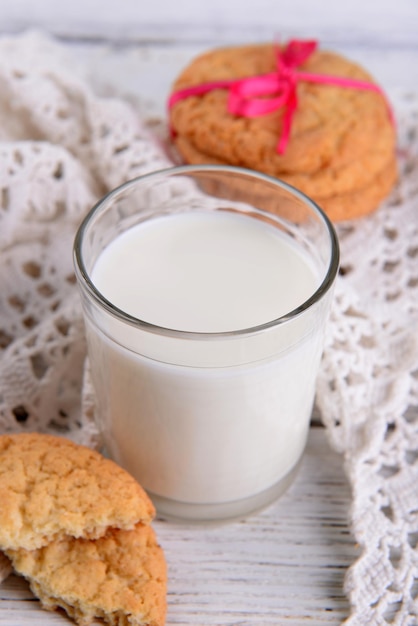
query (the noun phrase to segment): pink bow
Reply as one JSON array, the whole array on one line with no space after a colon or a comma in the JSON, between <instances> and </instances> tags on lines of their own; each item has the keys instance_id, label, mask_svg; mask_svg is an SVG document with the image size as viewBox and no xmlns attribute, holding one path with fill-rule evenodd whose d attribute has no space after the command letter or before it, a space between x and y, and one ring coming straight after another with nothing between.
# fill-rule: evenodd
<instances>
[{"instance_id":1,"label":"pink bow","mask_svg":"<svg viewBox=\"0 0 418 626\"><path fill-rule=\"evenodd\" d=\"M230 87L228 102L228 111L232 114L245 117L255 117L267 114L284 107L284 114L282 124L282 133L277 146L277 152L284 153L289 140L293 116L298 106L297 91L298 73L294 70L310 57L317 47L317 43L313 41L300 42L295 40L290 42L282 52L278 49L276 50L277 62L277 71L272 73L248 78L234 82Z\"/></svg>"},{"instance_id":2,"label":"pink bow","mask_svg":"<svg viewBox=\"0 0 418 626\"><path fill-rule=\"evenodd\" d=\"M297 86L298 82L302 81L375 91L384 96L382 90L374 83L335 76L309 73L297 71L297 67L304 63L313 53L317 48L317 41L307 41L291 40L283 50L277 49L277 71L270 73L236 80L221 80L208 82L174 92L167 103L170 110L178 101L191 96L203 95L215 89L224 88L229 90L227 110L231 114L244 117L258 117L272 112L284 107L284 112L282 124L282 132L277 145L277 152L283 155L289 141L293 117L298 107ZM392 111L387 103L390 116L393 122Z\"/></svg>"}]
</instances>

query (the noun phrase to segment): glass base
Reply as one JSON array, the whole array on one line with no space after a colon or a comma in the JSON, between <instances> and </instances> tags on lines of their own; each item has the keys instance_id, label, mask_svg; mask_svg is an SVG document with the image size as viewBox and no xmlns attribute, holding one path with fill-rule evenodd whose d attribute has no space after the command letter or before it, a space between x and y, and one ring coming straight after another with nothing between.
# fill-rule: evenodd
<instances>
[{"instance_id":1,"label":"glass base","mask_svg":"<svg viewBox=\"0 0 418 626\"><path fill-rule=\"evenodd\" d=\"M272 486L262 492L246 498L230 502L216 503L190 503L177 501L156 495L151 492L147 492L157 509L157 518L180 522L201 523L212 523L226 521L239 520L267 506L283 495L290 486L298 473L301 463L301 458L296 465L288 473Z\"/></svg>"}]
</instances>

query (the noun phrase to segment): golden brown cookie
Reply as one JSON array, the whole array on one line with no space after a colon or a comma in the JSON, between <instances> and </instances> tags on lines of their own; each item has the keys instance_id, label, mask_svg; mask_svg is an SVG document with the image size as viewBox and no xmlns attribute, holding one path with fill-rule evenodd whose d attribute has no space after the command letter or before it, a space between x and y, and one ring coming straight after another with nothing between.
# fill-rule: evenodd
<instances>
[{"instance_id":1,"label":"golden brown cookie","mask_svg":"<svg viewBox=\"0 0 418 626\"><path fill-rule=\"evenodd\" d=\"M350 193L343 194L325 198L315 198L317 203L327 214L333 222L355 219L367 215L377 209L379 205L388 195L396 182L398 175L398 170L396 158L392 158L385 168L374 178L370 184L363 188Z\"/></svg>"},{"instance_id":2,"label":"golden brown cookie","mask_svg":"<svg viewBox=\"0 0 418 626\"><path fill-rule=\"evenodd\" d=\"M330 219L334 222L353 219L366 215L377 209L380 203L390 192L396 182L398 173L396 157L392 154L379 171L369 178L365 177L366 184L359 188L342 193L322 196L315 193L306 194L313 200L325 211ZM179 139L178 147L184 159L191 164L206 164L225 165L226 163L212 157L200 153L190 148L190 144L186 144L183 139ZM258 198L259 208L275 213L275 202L268 202L267 198ZM291 177L284 175L280 178L291 185L293 181ZM304 214L300 212L297 216L292 209L287 214L299 219ZM245 197L239 193L236 198L244 201ZM307 193L305 189L301 188L300 190Z\"/></svg>"},{"instance_id":3,"label":"golden brown cookie","mask_svg":"<svg viewBox=\"0 0 418 626\"><path fill-rule=\"evenodd\" d=\"M114 463L89 448L76 444L65 438L36 433L21 434L0 436L0 549L24 548L29 550L43 546L52 540L68 535L75 537L96 538L102 536L109 527L132 528L138 521L149 523L154 515L154 507L141 487L129 474Z\"/></svg>"},{"instance_id":4,"label":"golden brown cookie","mask_svg":"<svg viewBox=\"0 0 418 626\"><path fill-rule=\"evenodd\" d=\"M387 102L382 95L373 91L299 81L297 89L298 107L293 119L289 143L284 154L277 154L276 147L282 131L283 108L261 116L250 118L231 115L227 110L228 90L217 88L204 95L189 97L178 102L172 107L170 119L174 133L185 140L197 151L230 164L243 166L281 177L287 173L311 174L330 166L336 170L362 157L371 150L379 135L388 136L388 145L382 152L393 150L394 134L386 132L390 122ZM195 59L180 75L173 86L173 92L191 86L199 85L209 81L244 78L275 71L276 65L275 49L272 44L219 49L208 52ZM363 68L333 52L317 51L298 69L306 72L331 75L372 82L372 78Z\"/></svg>"},{"instance_id":5,"label":"golden brown cookie","mask_svg":"<svg viewBox=\"0 0 418 626\"><path fill-rule=\"evenodd\" d=\"M337 168L331 162L329 166L310 174L301 173L275 172L266 164L262 171L268 175L275 176L295 187L310 197L319 197L324 198L353 192L358 189L362 189L372 182L375 177L381 172L393 157L395 140L395 133L392 124L387 124L371 146L369 150L358 158ZM186 162L192 164L212 163L219 164L227 163L211 155L201 153L184 137L178 136L175 141L179 153Z\"/></svg>"},{"instance_id":6,"label":"golden brown cookie","mask_svg":"<svg viewBox=\"0 0 418 626\"><path fill-rule=\"evenodd\" d=\"M43 606L51 610L61 607L81 626L87 626L96 618L102 618L104 622L116 626L163 626L165 621L167 574L163 551L157 543L154 531L150 526L140 524L130 531L112 530L105 536L96 540L66 538L52 542L45 547L33 551L17 550L8 552L16 571L28 579L32 590L40 599Z\"/></svg>"}]
</instances>

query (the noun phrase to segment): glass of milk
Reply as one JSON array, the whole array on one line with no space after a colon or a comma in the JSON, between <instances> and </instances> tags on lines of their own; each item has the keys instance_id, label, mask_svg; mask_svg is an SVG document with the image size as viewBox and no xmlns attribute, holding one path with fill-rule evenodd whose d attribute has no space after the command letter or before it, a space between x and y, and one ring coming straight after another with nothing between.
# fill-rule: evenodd
<instances>
[{"instance_id":1,"label":"glass of milk","mask_svg":"<svg viewBox=\"0 0 418 626\"><path fill-rule=\"evenodd\" d=\"M152 498L160 516L197 521L222 520L241 517L272 502L290 485L298 469L306 442L332 289L338 268L338 244L334 229L325 215L309 198L279 180L252 171L226 166L183 166L157 172L127 182L104 197L85 218L76 236L74 251L75 266L84 312L91 375L96 397L96 418L109 455L136 477Z\"/></svg>"}]
</instances>

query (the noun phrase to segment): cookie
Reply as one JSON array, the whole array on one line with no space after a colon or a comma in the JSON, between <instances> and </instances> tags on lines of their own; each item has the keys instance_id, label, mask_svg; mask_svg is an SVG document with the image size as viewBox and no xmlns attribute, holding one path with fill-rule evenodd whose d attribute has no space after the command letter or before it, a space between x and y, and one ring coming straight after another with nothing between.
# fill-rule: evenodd
<instances>
[{"instance_id":1,"label":"cookie","mask_svg":"<svg viewBox=\"0 0 418 626\"><path fill-rule=\"evenodd\" d=\"M365 216L377 209L379 205L389 194L397 180L398 174L398 170L396 158L392 158L385 168L374 178L370 184L363 188L350 193L343 194L325 198L315 198L318 205L327 213L331 220L335 222L355 219Z\"/></svg>"},{"instance_id":2,"label":"cookie","mask_svg":"<svg viewBox=\"0 0 418 626\"><path fill-rule=\"evenodd\" d=\"M117 465L89 448L76 444L65 438L36 433L21 434L0 436L0 550L23 548L29 550L43 546L52 540L68 535L75 537L94 538L102 536L109 527L131 528L140 521L147 523L154 517L154 507L145 492L131 476Z\"/></svg>"},{"instance_id":3,"label":"cookie","mask_svg":"<svg viewBox=\"0 0 418 626\"><path fill-rule=\"evenodd\" d=\"M114 529L102 538L95 540L67 538L54 541L42 548L30 551L18 550L8 552L16 571L27 578L34 593L39 597L44 608L52 610L60 607L81 626L88 626L96 617L113 626L163 626L165 621L167 576L164 555L150 526L139 524L134 529L127 531Z\"/></svg>"},{"instance_id":4,"label":"cookie","mask_svg":"<svg viewBox=\"0 0 418 626\"><path fill-rule=\"evenodd\" d=\"M393 150L394 134L386 132L390 122L387 103L382 95L373 91L299 81L297 86L298 104L292 123L289 143L284 154L277 154L276 146L283 129L283 108L261 116L251 118L232 115L227 110L228 89L215 89L203 95L188 97L177 102L171 109L170 122L175 135L185 140L197 151L227 163L261 171L280 177L286 174L312 174L330 166L336 170L365 156L372 148L377 138L382 134L388 137L384 153ZM266 44L213 50L196 58L180 75L173 86L173 92L210 81L238 79L274 72L276 68L276 54L274 45ZM331 75L370 82L373 78L358 65L333 52L316 51L297 69L305 72Z\"/></svg>"},{"instance_id":5,"label":"cookie","mask_svg":"<svg viewBox=\"0 0 418 626\"><path fill-rule=\"evenodd\" d=\"M365 178L366 184L353 190L349 189L344 193L323 196L312 193L306 194L322 208L331 220L335 222L359 218L376 210L380 203L390 192L396 182L398 174L397 161L393 154L379 171L372 176ZM205 164L226 165L226 163L190 149L190 145L179 139L178 146L183 157L189 164ZM255 202L257 207L267 211L276 212L276 202L269 202L268 198L254 193L250 198L248 192L242 193L237 189L234 200ZM281 216L303 221L305 213L300 206L295 214L295 206L289 206L288 210L281 203L280 212ZM292 185L292 179L284 175L281 179ZM232 199L232 193L230 187L225 197ZM217 195L216 190L208 189L210 193ZM299 189L307 193L305 189Z\"/></svg>"},{"instance_id":6,"label":"cookie","mask_svg":"<svg viewBox=\"0 0 418 626\"><path fill-rule=\"evenodd\" d=\"M392 125L388 124L368 151L357 159L338 168L331 165L311 174L282 172L278 174L272 171L271 167L267 166L262 169L263 173L279 178L311 197L319 197L324 198L351 192L366 187L386 166L393 156L394 150L395 134ZM176 138L175 143L179 153L186 162L192 164L226 164L226 162L210 155L199 152L186 138L180 136Z\"/></svg>"}]
</instances>

